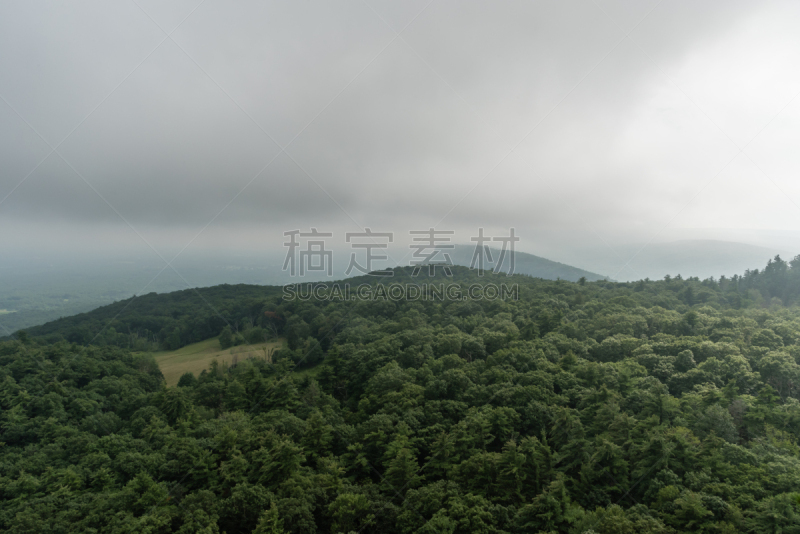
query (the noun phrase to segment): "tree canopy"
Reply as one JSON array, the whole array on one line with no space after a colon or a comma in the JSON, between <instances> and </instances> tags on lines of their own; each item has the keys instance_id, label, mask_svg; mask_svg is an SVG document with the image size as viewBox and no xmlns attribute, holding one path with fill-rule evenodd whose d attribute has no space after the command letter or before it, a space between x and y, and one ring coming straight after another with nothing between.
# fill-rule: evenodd
<instances>
[{"instance_id":1,"label":"tree canopy","mask_svg":"<svg viewBox=\"0 0 800 534\"><path fill-rule=\"evenodd\" d=\"M630 283L545 281L521 276L485 275L457 267L448 283L517 283L519 299L471 300L283 300L280 288L219 287L204 294L221 319L182 294L147 296L148 312L131 304L125 314L112 307L0 343L0 526L8 532L199 532L566 533L800 532L800 307L800 266L776 258L764 269L726 280L671 279ZM270 360L252 359L182 377L177 388L168 388L148 350L221 335L230 344L257 334L286 337L288 343ZM126 328L146 324L154 346L132 346ZM410 269L397 269L395 281L410 282ZM70 339L70 329L87 327L87 336Z\"/></svg>"}]
</instances>

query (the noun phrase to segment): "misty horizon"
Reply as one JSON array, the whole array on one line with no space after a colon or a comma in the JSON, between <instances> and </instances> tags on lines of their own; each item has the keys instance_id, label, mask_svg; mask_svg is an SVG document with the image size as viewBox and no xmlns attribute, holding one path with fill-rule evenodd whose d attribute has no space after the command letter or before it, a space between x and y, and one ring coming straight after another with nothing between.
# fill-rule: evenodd
<instances>
[{"instance_id":1,"label":"misty horizon","mask_svg":"<svg viewBox=\"0 0 800 534\"><path fill-rule=\"evenodd\" d=\"M0 61L0 109L4 167L0 180L0 247L9 252L33 247L63 251L132 250L154 257L186 250L279 249L286 229L324 227L340 233L371 227L399 233L435 225L465 233L482 226L495 231L517 227L521 249L547 258L599 246L612 250L626 245L683 239L719 239L799 251L795 136L800 115L795 65L800 43L795 31L800 9L792 3L701 5L655 3L588 4L580 11L561 5L495 4L492 9L419 1L396 6L362 3L306 9L295 4L225 6L210 2L165 6L144 2L123 7L88 3L49 8L47 17L24 5L6 4L2 37L7 53Z\"/></svg>"}]
</instances>

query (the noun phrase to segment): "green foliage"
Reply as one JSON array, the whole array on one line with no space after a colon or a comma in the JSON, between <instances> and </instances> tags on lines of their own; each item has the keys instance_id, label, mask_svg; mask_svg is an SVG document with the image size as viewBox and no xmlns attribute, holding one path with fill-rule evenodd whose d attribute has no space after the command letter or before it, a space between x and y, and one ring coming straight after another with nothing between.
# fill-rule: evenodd
<instances>
[{"instance_id":1,"label":"green foliage","mask_svg":"<svg viewBox=\"0 0 800 534\"><path fill-rule=\"evenodd\" d=\"M180 378L177 385L179 387L194 387L198 381L192 372L185 372Z\"/></svg>"},{"instance_id":2,"label":"green foliage","mask_svg":"<svg viewBox=\"0 0 800 534\"><path fill-rule=\"evenodd\" d=\"M199 532L315 533L320 532L581 533L798 532L800 473L800 308L769 304L771 308L752 307L751 289L792 303L795 263L783 271L774 262L762 273L716 282L676 279L636 283L543 281L524 277L478 276L465 269L455 269L455 283L519 283L519 301L283 301L269 291L253 301L230 288L236 299L211 291L217 302L227 302L229 326L173 313L178 297L166 295L151 307L152 330L165 333L159 344L184 343L199 334L229 342L285 335L291 344L268 361L257 358L182 376L177 388L167 388L152 357L116 347L105 338L98 346L46 341L35 330L23 340L0 342L0 529L11 532ZM398 269L396 280L411 280L408 270Z\"/></svg>"},{"instance_id":3,"label":"green foliage","mask_svg":"<svg viewBox=\"0 0 800 534\"><path fill-rule=\"evenodd\" d=\"M225 326L219 336L219 340L220 346L223 350L232 347L234 343L233 340L233 335L230 326Z\"/></svg>"}]
</instances>

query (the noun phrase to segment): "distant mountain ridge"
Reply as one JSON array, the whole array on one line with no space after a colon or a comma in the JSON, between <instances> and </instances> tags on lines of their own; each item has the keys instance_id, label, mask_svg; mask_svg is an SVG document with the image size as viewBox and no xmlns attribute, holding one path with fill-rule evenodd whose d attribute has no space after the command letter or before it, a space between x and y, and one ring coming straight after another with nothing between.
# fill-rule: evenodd
<instances>
[{"instance_id":1,"label":"distant mountain ridge","mask_svg":"<svg viewBox=\"0 0 800 534\"><path fill-rule=\"evenodd\" d=\"M559 279L576 282L583 277L588 281L605 280L609 277L590 271L523 252L514 250L514 274L522 274L544 279L555 280ZM444 250L450 257L454 264L469 267L473 265L476 249L475 245L455 245L454 249ZM493 261L488 261L488 255L484 254L484 269L493 270L500 259L501 250L493 247L487 247ZM507 251L498 272L508 273L511 267L510 252ZM475 265L477 269L477 261Z\"/></svg>"},{"instance_id":2,"label":"distant mountain ridge","mask_svg":"<svg viewBox=\"0 0 800 534\"><path fill-rule=\"evenodd\" d=\"M572 265L578 265L607 273L611 278L621 281L630 281L648 278L655 280L662 279L665 275L676 276L705 278L743 274L747 269L762 269L767 261L779 254L788 261L793 255L784 250L759 246L738 242L714 240L680 240L669 242L627 245L618 247L598 247L565 254L558 258Z\"/></svg>"}]
</instances>

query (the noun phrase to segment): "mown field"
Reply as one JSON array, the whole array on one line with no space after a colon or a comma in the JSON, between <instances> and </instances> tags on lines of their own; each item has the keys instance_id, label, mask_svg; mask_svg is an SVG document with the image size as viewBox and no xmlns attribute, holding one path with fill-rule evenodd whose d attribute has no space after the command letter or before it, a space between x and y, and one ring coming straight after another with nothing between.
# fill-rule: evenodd
<instances>
[{"instance_id":1,"label":"mown field","mask_svg":"<svg viewBox=\"0 0 800 534\"><path fill-rule=\"evenodd\" d=\"M168 386L175 386L182 375L187 372L191 372L197 377L204 369L208 369L212 361L216 359L221 366L243 361L250 358L263 359L267 358L271 352L282 347L285 342L284 338L272 342L237 346L222 350L217 337L185 346L177 350L160 352L153 354L156 360Z\"/></svg>"}]
</instances>

